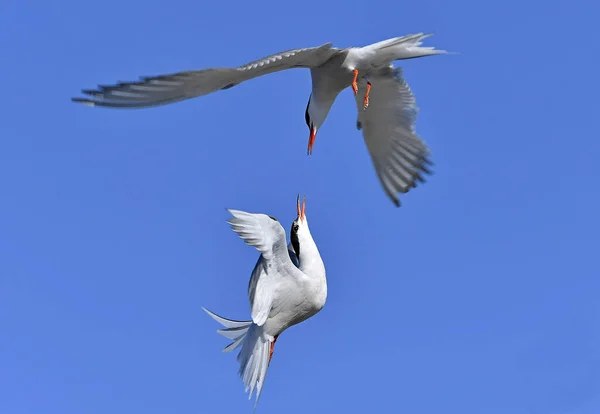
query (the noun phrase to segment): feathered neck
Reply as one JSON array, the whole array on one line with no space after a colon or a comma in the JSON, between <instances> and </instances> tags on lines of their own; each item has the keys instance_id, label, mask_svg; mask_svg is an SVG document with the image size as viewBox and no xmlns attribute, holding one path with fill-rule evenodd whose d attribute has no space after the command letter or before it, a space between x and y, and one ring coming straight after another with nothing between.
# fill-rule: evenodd
<instances>
[{"instance_id":1,"label":"feathered neck","mask_svg":"<svg viewBox=\"0 0 600 414\"><path fill-rule=\"evenodd\" d=\"M301 229L298 232L299 255L297 254L299 265L299 269L309 277L321 278L325 279L325 268L320 253L308 227L308 223L304 222Z\"/></svg>"}]
</instances>

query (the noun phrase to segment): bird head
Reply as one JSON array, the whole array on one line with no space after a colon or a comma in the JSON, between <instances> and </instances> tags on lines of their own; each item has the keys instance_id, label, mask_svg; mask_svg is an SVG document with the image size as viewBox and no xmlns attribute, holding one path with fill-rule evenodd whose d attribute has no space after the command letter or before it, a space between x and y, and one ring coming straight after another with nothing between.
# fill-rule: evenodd
<instances>
[{"instance_id":1,"label":"bird head","mask_svg":"<svg viewBox=\"0 0 600 414\"><path fill-rule=\"evenodd\" d=\"M312 110L311 105L311 100L312 94L307 104L305 115L305 120L307 125L309 129L309 138L307 154L311 155L312 151L312 147L313 147L316 136L317 128L313 123L311 114Z\"/></svg>"},{"instance_id":2,"label":"bird head","mask_svg":"<svg viewBox=\"0 0 600 414\"><path fill-rule=\"evenodd\" d=\"M306 196L303 200L301 205L300 201L300 197L298 194L297 201L297 218L293 221L291 229L290 236L291 242L295 252L298 257L300 256L300 247L304 244L309 241L313 243L308 224L305 212L306 210Z\"/></svg>"},{"instance_id":3,"label":"bird head","mask_svg":"<svg viewBox=\"0 0 600 414\"><path fill-rule=\"evenodd\" d=\"M329 97L321 102L316 99L313 99L313 94L310 94L305 113L305 121L309 129L308 155L311 155L317 132L324 122L327 116L335 98L335 95L332 100Z\"/></svg>"}]
</instances>

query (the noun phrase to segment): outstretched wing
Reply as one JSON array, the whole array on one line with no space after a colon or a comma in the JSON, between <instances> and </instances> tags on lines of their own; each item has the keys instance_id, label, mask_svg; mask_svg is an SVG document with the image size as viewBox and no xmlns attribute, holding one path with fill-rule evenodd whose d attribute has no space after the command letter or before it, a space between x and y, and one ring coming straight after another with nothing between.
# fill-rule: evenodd
<instances>
[{"instance_id":1,"label":"outstretched wing","mask_svg":"<svg viewBox=\"0 0 600 414\"><path fill-rule=\"evenodd\" d=\"M403 77L401 69L388 65L368 77L372 85L370 92L370 106L364 111L364 97L366 89L366 80L362 79L356 99L358 110L358 118L357 127L363 131L363 136L379 179L386 193L396 206L400 206L400 201L396 193L405 193L417 185L418 181L424 182L421 173L431 174L427 166L432 164L428 159L430 153L425 143L415 132L415 123L418 111L414 97L410 88Z\"/></svg>"},{"instance_id":2,"label":"outstretched wing","mask_svg":"<svg viewBox=\"0 0 600 414\"><path fill-rule=\"evenodd\" d=\"M277 295L278 288L285 277L284 269L294 267L289 255L286 243L285 231L279 222L264 214L255 214L234 210L229 210L233 217L228 221L235 232L248 244L255 247L261 254L252 273L248 291L251 307L252 320L259 326L263 325L267 319Z\"/></svg>"},{"instance_id":3,"label":"outstretched wing","mask_svg":"<svg viewBox=\"0 0 600 414\"><path fill-rule=\"evenodd\" d=\"M115 85L99 86L97 90L82 90L89 98L72 98L72 101L92 106L99 106L117 108L139 108L163 105L208 94L223 89L227 89L247 80L278 71L294 68L310 68L319 66L332 57L339 50L332 48L332 42L316 47L289 50L271 55L236 68L216 68L193 71L188 71L151 77L143 77L137 82L120 82Z\"/></svg>"}]
</instances>

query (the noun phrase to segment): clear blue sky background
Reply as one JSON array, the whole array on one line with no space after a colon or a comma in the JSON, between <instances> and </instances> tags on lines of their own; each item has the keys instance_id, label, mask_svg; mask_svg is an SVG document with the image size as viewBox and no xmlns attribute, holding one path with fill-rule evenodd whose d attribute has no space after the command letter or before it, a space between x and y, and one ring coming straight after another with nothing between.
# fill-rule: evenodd
<instances>
[{"instance_id":1,"label":"clear blue sky background","mask_svg":"<svg viewBox=\"0 0 600 414\"><path fill-rule=\"evenodd\" d=\"M91 414L244 413L252 410L237 374L235 355L219 352L228 342L214 332L219 327L200 310L202 305L231 318L248 319L247 281L258 254L228 229L226 207L271 214L288 226L295 217L295 194L306 192L310 225L328 269L329 295L324 311L280 337L258 410L263 413L332 413L588 414L600 412L600 274L597 258L600 250L599 117L599 6L591 1L484 1L352 2L347 1L257 2L150 1L54 2L5 0L0 7L3 93L0 110L0 412L8 414ZM355 128L356 109L350 89L341 94L318 137L312 159L305 155L308 133L303 116L310 89L309 71L297 70L273 74L220 93L166 107L136 111L92 109L70 103L82 88L150 75L214 66L235 66L278 51L332 42L341 48L420 31L437 33L426 44L462 53L404 62L405 74L421 108L417 128L434 153L435 173L427 183L402 198L403 206L396 210L380 188L360 133Z\"/></svg>"}]
</instances>

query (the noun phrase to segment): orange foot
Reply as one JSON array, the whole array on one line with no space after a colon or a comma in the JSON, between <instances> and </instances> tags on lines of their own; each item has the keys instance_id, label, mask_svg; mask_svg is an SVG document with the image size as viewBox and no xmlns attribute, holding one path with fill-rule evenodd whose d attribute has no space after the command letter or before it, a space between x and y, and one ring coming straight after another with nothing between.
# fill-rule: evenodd
<instances>
[{"instance_id":1,"label":"orange foot","mask_svg":"<svg viewBox=\"0 0 600 414\"><path fill-rule=\"evenodd\" d=\"M371 87L371 83L369 82L367 82L366 88L366 92L364 98L364 110L366 110L368 108L369 104L369 95Z\"/></svg>"},{"instance_id":2,"label":"orange foot","mask_svg":"<svg viewBox=\"0 0 600 414\"><path fill-rule=\"evenodd\" d=\"M358 85L357 80L359 71L355 69L354 71L353 69L354 77L352 83L352 87L355 97L358 91Z\"/></svg>"}]
</instances>

